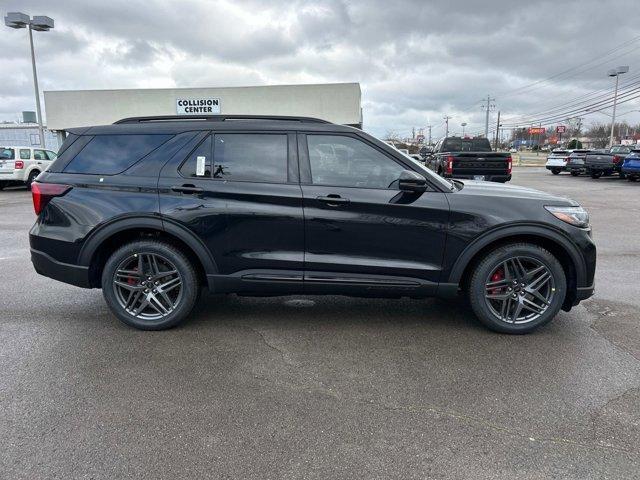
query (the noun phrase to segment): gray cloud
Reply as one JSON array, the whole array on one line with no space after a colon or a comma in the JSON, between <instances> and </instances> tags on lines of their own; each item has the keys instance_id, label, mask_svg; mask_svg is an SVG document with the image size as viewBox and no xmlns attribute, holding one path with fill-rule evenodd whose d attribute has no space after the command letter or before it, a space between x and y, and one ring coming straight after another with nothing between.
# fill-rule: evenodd
<instances>
[{"instance_id":1,"label":"gray cloud","mask_svg":"<svg viewBox=\"0 0 640 480\"><path fill-rule=\"evenodd\" d=\"M524 90L515 90L587 61L638 35L634 0L588 0L521 2L494 0L490 2L444 0L391 2L378 0L342 1L223 1L191 0L171 2L161 0L92 2L69 0L63 2L10 0L3 3L3 12L26 10L33 15L47 14L57 21L54 31L35 34L42 89L220 86L278 83L357 81L362 84L365 127L377 135L392 129L406 134L413 126L435 125L434 134L440 134L443 114L453 115L452 125L467 121L470 131L482 129L483 117L478 100L491 93L506 119L527 115L591 91L611 87L605 71L616 64L630 64L633 73L639 70L638 41L582 68ZM4 66L11 65L12 76L0 83L0 119L14 119L17 111L34 108L26 32L3 29L0 38L0 56Z\"/></svg>"}]
</instances>

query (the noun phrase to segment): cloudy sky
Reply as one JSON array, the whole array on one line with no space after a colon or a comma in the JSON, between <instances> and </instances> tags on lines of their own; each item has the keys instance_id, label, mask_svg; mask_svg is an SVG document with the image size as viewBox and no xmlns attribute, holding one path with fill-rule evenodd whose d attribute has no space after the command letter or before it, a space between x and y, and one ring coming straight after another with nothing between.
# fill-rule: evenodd
<instances>
[{"instance_id":1,"label":"cloudy sky","mask_svg":"<svg viewBox=\"0 0 640 480\"><path fill-rule=\"evenodd\" d=\"M434 138L444 134L443 115L451 115L451 130L459 131L461 122L468 122L467 131L482 131L485 123L480 100L490 94L505 123L524 122L572 111L572 101L599 100L613 84L605 72L616 65L630 65L630 72L621 78L621 85L640 83L640 40L638 0L519 1L515 0L355 1L331 1L95 0L24 1L0 0L0 12L21 11L33 15L47 15L55 18L56 28L48 33L34 33L41 90L225 86L336 82L358 82L362 85L365 129L380 136L391 130L405 136L413 128L432 124ZM20 111L34 109L32 80L26 31L1 27L0 54L3 74L0 83L0 120L17 120ZM620 113L640 108L640 98L619 106ZM603 112L585 116L585 123L609 121ZM628 121L640 121L639 112L624 115Z\"/></svg>"}]
</instances>

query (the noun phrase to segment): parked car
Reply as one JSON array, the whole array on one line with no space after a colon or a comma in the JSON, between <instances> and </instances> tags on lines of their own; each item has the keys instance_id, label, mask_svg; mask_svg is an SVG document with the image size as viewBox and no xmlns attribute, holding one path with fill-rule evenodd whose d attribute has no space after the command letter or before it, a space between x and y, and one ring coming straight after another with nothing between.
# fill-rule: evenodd
<instances>
[{"instance_id":1,"label":"parked car","mask_svg":"<svg viewBox=\"0 0 640 480\"><path fill-rule=\"evenodd\" d=\"M631 151L625 158L622 165L621 170L622 174L626 175L627 179L630 181L636 181L640 179L640 148L636 147L632 147Z\"/></svg>"},{"instance_id":2,"label":"parked car","mask_svg":"<svg viewBox=\"0 0 640 480\"><path fill-rule=\"evenodd\" d=\"M465 294L480 321L497 332L526 333L552 320L560 309L568 310L593 294L596 252L586 211L572 200L526 188L493 183L445 179L361 130L316 119L292 117L130 117L112 125L70 129L57 160L33 183L32 192L37 219L30 232L31 258L37 273L84 288L100 288L113 314L129 326L154 331L180 324L193 308L201 285L214 292L244 295L333 294L374 297L458 297Z\"/></svg>"},{"instance_id":3,"label":"parked car","mask_svg":"<svg viewBox=\"0 0 640 480\"><path fill-rule=\"evenodd\" d=\"M485 180L505 183L511 179L512 163L511 153L501 152L493 152L489 140L485 138L473 138L447 137L436 144L432 152L426 158L425 162L428 167L438 174L446 178Z\"/></svg>"},{"instance_id":4,"label":"parked car","mask_svg":"<svg viewBox=\"0 0 640 480\"><path fill-rule=\"evenodd\" d=\"M573 150L555 149L550 154L547 158L547 161L544 168L551 171L555 176L563 171L567 171L567 164L569 160L569 157Z\"/></svg>"},{"instance_id":5,"label":"parked car","mask_svg":"<svg viewBox=\"0 0 640 480\"><path fill-rule=\"evenodd\" d=\"M568 160L566 166L566 170L568 170L572 176L578 176L586 171L585 166L585 157L591 150L577 149L570 152Z\"/></svg>"},{"instance_id":6,"label":"parked car","mask_svg":"<svg viewBox=\"0 0 640 480\"><path fill-rule=\"evenodd\" d=\"M8 186L15 185L25 185L29 188L34 180L40 173L48 168L52 162L57 158L57 154L53 151L25 146L6 146L0 148L0 190Z\"/></svg>"},{"instance_id":7,"label":"parked car","mask_svg":"<svg viewBox=\"0 0 640 480\"><path fill-rule=\"evenodd\" d=\"M608 151L600 152L594 152L587 155L585 159L585 163L586 171L592 178L597 179L604 175L612 175L617 172L623 179L625 175L621 170L624 158L632 151L629 146L619 145L611 147Z\"/></svg>"}]
</instances>

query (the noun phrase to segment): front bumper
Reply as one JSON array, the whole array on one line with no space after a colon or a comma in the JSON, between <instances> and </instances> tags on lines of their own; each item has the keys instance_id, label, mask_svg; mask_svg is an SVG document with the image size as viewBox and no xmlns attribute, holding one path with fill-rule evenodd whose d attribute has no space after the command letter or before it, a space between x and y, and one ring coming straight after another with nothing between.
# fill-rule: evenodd
<instances>
[{"instance_id":1,"label":"front bumper","mask_svg":"<svg viewBox=\"0 0 640 480\"><path fill-rule=\"evenodd\" d=\"M91 288L89 280L89 269L88 267L59 262L44 252L31 248L31 258L33 266L38 274L69 284L84 288Z\"/></svg>"}]
</instances>

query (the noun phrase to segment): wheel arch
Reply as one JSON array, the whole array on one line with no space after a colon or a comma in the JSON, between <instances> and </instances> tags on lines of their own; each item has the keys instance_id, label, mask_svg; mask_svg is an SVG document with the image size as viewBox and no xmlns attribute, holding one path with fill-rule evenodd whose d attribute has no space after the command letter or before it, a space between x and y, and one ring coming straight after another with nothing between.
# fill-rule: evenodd
<instances>
[{"instance_id":1,"label":"wheel arch","mask_svg":"<svg viewBox=\"0 0 640 480\"><path fill-rule=\"evenodd\" d=\"M190 231L176 223L152 216L134 216L120 219L110 222L93 232L83 245L79 254L78 263L89 268L89 280L92 287L100 287L102 270L108 256L120 246L131 241L147 238L163 240L180 248L192 262L202 283L207 285L207 276L216 274L218 270L214 260L206 246Z\"/></svg>"},{"instance_id":2,"label":"wheel arch","mask_svg":"<svg viewBox=\"0 0 640 480\"><path fill-rule=\"evenodd\" d=\"M503 245L513 243L530 243L546 249L556 257L563 267L567 280L567 296L563 305L563 309L567 310L571 308L576 297L578 285L586 282L586 267L581 254L573 244L564 234L548 228L539 226L518 226L501 228L488 233L476 240L467 247L455 262L450 272L448 282L452 284L456 284L465 290L471 272L480 259L490 251Z\"/></svg>"}]
</instances>

